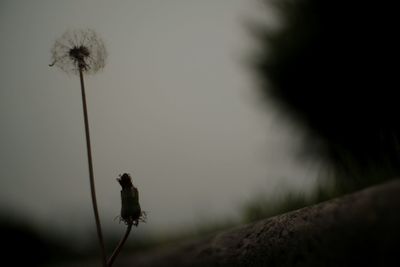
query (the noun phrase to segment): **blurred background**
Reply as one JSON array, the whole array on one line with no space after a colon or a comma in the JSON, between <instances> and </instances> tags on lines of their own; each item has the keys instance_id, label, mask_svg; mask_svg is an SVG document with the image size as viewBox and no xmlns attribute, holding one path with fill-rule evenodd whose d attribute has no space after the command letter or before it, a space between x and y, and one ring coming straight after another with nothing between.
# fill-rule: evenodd
<instances>
[{"instance_id":1,"label":"blurred background","mask_svg":"<svg viewBox=\"0 0 400 267\"><path fill-rule=\"evenodd\" d=\"M0 5L1 60L0 65L0 232L5 239L3 253L13 253L16 245L29 254L20 260L39 265L92 257L98 253L90 197L79 81L77 77L49 67L53 43L68 29L93 28L105 42L108 53L106 68L99 73L86 77L87 94L98 203L109 251L113 248L125 228L113 218L119 215L120 203L119 186L115 179L124 172L130 173L140 192L140 202L149 219L132 232L126 253L260 219L304 206L394 177L399 169L398 142L399 128L396 124L396 83L387 62L392 52L394 23L378 4L322 4L317 1L243 1L239 0L171 1L152 0L140 1L15 1L1 0Z\"/></svg>"}]
</instances>

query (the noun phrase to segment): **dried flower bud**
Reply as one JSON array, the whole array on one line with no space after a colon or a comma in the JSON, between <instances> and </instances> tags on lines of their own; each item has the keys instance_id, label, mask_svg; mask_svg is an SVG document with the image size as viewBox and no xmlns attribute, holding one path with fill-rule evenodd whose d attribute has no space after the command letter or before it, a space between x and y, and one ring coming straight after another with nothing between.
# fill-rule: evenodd
<instances>
[{"instance_id":1,"label":"dried flower bud","mask_svg":"<svg viewBox=\"0 0 400 267\"><path fill-rule=\"evenodd\" d=\"M130 224L134 224L136 227L140 221L144 222L145 213L141 211L141 208L139 202L139 195L138 190L133 184L130 175L126 173L122 174L117 180L120 184L122 188L121 193L121 203L122 201L121 209L121 213L120 217L122 221L129 225Z\"/></svg>"}]
</instances>

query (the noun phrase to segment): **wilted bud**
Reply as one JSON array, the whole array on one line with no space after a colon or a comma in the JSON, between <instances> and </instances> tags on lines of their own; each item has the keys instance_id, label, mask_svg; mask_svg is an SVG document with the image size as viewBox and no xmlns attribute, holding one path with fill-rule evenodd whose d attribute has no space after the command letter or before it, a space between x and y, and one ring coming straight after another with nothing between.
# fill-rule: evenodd
<instances>
[{"instance_id":1,"label":"wilted bud","mask_svg":"<svg viewBox=\"0 0 400 267\"><path fill-rule=\"evenodd\" d=\"M139 202L139 196L138 189L133 185L132 180L129 174L125 173L116 179L120 184L122 188L121 193L121 199L122 203L121 208L121 219L127 224L133 224L137 226L140 220L144 222L144 212L142 212Z\"/></svg>"}]
</instances>

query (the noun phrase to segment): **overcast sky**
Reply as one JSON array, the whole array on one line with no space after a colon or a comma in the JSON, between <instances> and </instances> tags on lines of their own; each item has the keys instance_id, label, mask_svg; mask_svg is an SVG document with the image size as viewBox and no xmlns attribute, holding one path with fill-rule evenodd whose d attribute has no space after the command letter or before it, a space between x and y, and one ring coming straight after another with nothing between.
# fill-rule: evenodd
<instances>
[{"instance_id":1,"label":"overcast sky","mask_svg":"<svg viewBox=\"0 0 400 267\"><path fill-rule=\"evenodd\" d=\"M180 227L197 225L201 222L237 215L238 207L258 192L275 195L283 184L303 191L309 188L317 174L315 170L296 161L294 150L301 136L283 123L272 107L261 106L257 98L257 90L243 59L250 54L253 46L242 22L260 14L261 5L257 1L231 0L202 0L70 1L40 0L36 1L0 0L0 200L3 214L11 210L37 223L68 229L94 228L90 198L80 91L78 77L66 74L55 67L49 68L53 43L68 29L93 28L104 40L109 56L103 72L86 77L87 93L98 201L103 224L110 229L121 229L113 218L120 212L119 186L115 179L122 172L130 172L140 192L142 208L148 212L148 223L141 229L156 231L166 231ZM265 10L266 20L275 21L270 12Z\"/></svg>"}]
</instances>

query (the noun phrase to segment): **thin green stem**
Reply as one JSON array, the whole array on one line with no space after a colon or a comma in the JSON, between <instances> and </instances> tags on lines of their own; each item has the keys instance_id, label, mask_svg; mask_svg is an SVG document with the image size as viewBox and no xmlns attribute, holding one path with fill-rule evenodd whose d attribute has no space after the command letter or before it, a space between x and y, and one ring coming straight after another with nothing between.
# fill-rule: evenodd
<instances>
[{"instance_id":1,"label":"thin green stem","mask_svg":"<svg viewBox=\"0 0 400 267\"><path fill-rule=\"evenodd\" d=\"M84 115L85 130L87 149L88 164L89 170L90 182L91 196L94 214L96 225L97 233L99 241L101 251L102 261L103 267L107 267L107 260L105 248L104 241L102 234L101 226L97 204L94 179L93 163L92 159L91 146L89 130L89 125L87 108L84 81L82 68L80 68L79 71L81 88L82 96L83 111Z\"/></svg>"},{"instance_id":2,"label":"thin green stem","mask_svg":"<svg viewBox=\"0 0 400 267\"><path fill-rule=\"evenodd\" d=\"M132 228L133 223L129 223L127 227L126 231L124 235L115 249L111 256L107 262L107 266L110 267L111 267L116 258L120 252L129 235Z\"/></svg>"}]
</instances>

